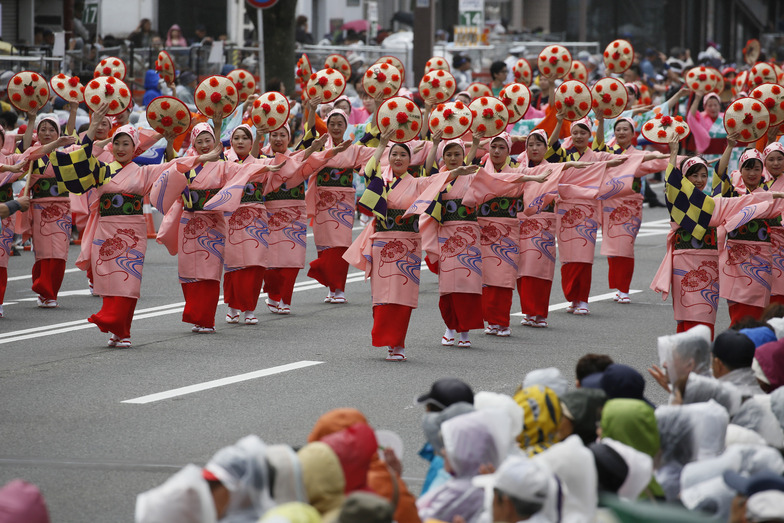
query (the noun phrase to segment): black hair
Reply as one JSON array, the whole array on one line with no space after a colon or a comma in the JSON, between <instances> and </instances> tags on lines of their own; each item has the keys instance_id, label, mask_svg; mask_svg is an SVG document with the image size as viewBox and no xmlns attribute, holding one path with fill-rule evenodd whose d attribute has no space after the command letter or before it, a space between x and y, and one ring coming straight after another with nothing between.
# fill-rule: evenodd
<instances>
[{"instance_id":1,"label":"black hair","mask_svg":"<svg viewBox=\"0 0 784 523\"><path fill-rule=\"evenodd\" d=\"M491 64L490 68L490 72L491 78L494 78L496 74L497 74L507 67L506 63L502 61L496 61Z\"/></svg>"},{"instance_id":2,"label":"black hair","mask_svg":"<svg viewBox=\"0 0 784 523\"><path fill-rule=\"evenodd\" d=\"M688 171L683 173L683 177L687 177L693 174L701 167L707 167L702 163L696 163L690 167ZM691 156L682 160L679 167L682 172L684 164L690 159L695 156ZM701 155L694 155L700 158L705 161Z\"/></svg>"},{"instance_id":3,"label":"black hair","mask_svg":"<svg viewBox=\"0 0 784 523\"><path fill-rule=\"evenodd\" d=\"M602 372L610 365L614 363L611 357L607 355L595 354L590 353L581 357L577 362L575 371L576 377L579 381L592 374Z\"/></svg>"},{"instance_id":4,"label":"black hair","mask_svg":"<svg viewBox=\"0 0 784 523\"><path fill-rule=\"evenodd\" d=\"M407 153L410 159L411 156L411 152L409 146L405 143L394 143L390 148L388 155L388 156L391 155L392 150L396 147L402 147Z\"/></svg>"},{"instance_id":5,"label":"black hair","mask_svg":"<svg viewBox=\"0 0 784 523\"><path fill-rule=\"evenodd\" d=\"M544 502L530 501L523 500L500 490L494 489L495 495L500 502L505 496L509 499L519 517L527 519L542 510L544 506Z\"/></svg>"}]
</instances>

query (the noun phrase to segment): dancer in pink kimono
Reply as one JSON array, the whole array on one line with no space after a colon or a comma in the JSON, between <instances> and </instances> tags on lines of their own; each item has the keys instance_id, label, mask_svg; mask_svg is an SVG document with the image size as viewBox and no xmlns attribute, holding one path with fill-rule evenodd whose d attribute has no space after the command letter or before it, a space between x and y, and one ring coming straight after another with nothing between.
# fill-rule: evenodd
<instances>
[{"instance_id":1,"label":"dancer in pink kimono","mask_svg":"<svg viewBox=\"0 0 784 523\"><path fill-rule=\"evenodd\" d=\"M106 163L93 156L93 138L108 107L108 102L100 108L81 142L83 146L67 151L56 151L51 157L59 190L81 195L94 188L96 199L92 202L80 252L76 265L83 270L91 269L96 292L103 298L101 310L88 318L89 322L96 324L100 330L112 334L108 342L109 347L126 348L131 347L130 330L134 311L139 298L143 267L147 244L146 221L143 212L143 199L163 172L179 161L193 166L199 158L193 157L159 165L139 166L132 162L140 140L138 130L129 124L116 129L112 142L112 162ZM56 143L60 146L72 145L77 139L73 137L62 137ZM171 146L174 136L168 136L167 159L173 158L174 152Z\"/></svg>"},{"instance_id":2,"label":"dancer in pink kimono","mask_svg":"<svg viewBox=\"0 0 784 523\"><path fill-rule=\"evenodd\" d=\"M198 333L213 333L224 258L224 246L227 229L224 213L231 214L239 207L244 189L251 177L269 171L277 172L283 165L268 166L258 163L240 164L219 160L222 150L215 138L213 127L206 123L196 124L191 133L194 155L200 155L197 164L178 162L160 178L153 188L151 198L155 207L166 213L157 236L158 242L164 244L172 255L178 255L178 272L185 300L182 322L195 324L191 331ZM214 119L215 128L219 130L222 121Z\"/></svg>"},{"instance_id":3,"label":"dancer in pink kimono","mask_svg":"<svg viewBox=\"0 0 784 523\"><path fill-rule=\"evenodd\" d=\"M523 194L524 200L523 210L516 215L519 221L520 253L517 287L523 316L521 325L546 329L552 284L555 267L556 248L555 243L556 221L555 202L558 192L558 183L564 169L571 168L585 168L593 162L574 162L550 163L545 161L545 154L548 148L548 135L543 129L535 129L526 138L526 151L517 158L521 166L530 169L545 167L553 171L541 186L526 186Z\"/></svg>"},{"instance_id":4,"label":"dancer in pink kimono","mask_svg":"<svg viewBox=\"0 0 784 523\"><path fill-rule=\"evenodd\" d=\"M32 204L26 212L20 213L17 223L20 227L19 232L25 240L32 237L35 260L32 271L32 290L38 295L37 306L43 308L57 308L57 297L64 276L71 236L71 213L68 193L58 191L58 186L54 178L54 171L47 155L34 161L31 175L30 196L33 200ZM43 116L36 125L38 141L44 147L51 145L60 137L60 123L54 116ZM26 133L23 142L25 150L30 147L32 140L32 133ZM35 113L28 115L31 122L35 117ZM53 150L53 146L45 150L47 154Z\"/></svg>"},{"instance_id":5,"label":"dancer in pink kimono","mask_svg":"<svg viewBox=\"0 0 784 523\"><path fill-rule=\"evenodd\" d=\"M310 176L306 196L308 216L312 221L314 240L318 253L317 259L311 261L308 275L329 289L324 303L339 304L346 304L345 287L349 264L343 259L343 255L352 242L352 233L355 213L356 190L353 185L355 171L363 167L376 151L372 148L357 144L353 145L349 145L345 151L336 155L318 172ZM341 143L348 124L348 116L340 109L334 109L327 115L326 120L329 137L325 147L329 149L337 146ZM307 129L314 129L315 110L320 99L316 97L310 100L310 118Z\"/></svg>"},{"instance_id":6,"label":"dancer in pink kimono","mask_svg":"<svg viewBox=\"0 0 784 523\"><path fill-rule=\"evenodd\" d=\"M721 100L718 94L714 93L705 94L701 91L695 92L687 114L687 122L690 128L693 139L693 149L701 154L714 155L720 155L727 143L726 134L723 123L723 112L721 112ZM704 111L698 111L699 102L702 100Z\"/></svg>"},{"instance_id":7,"label":"dancer in pink kimono","mask_svg":"<svg viewBox=\"0 0 784 523\"><path fill-rule=\"evenodd\" d=\"M0 154L0 203L5 203L14 200L13 183L25 175L31 161L36 159L41 155L40 146L30 148L22 154ZM0 222L0 318L4 316L2 306L7 285L7 270L9 259L13 252L14 226L16 217L8 216Z\"/></svg>"},{"instance_id":8,"label":"dancer in pink kimono","mask_svg":"<svg viewBox=\"0 0 784 523\"><path fill-rule=\"evenodd\" d=\"M769 220L781 217L782 206L778 202L769 206L767 212L761 212L735 229L727 230L726 244L719 239L719 296L728 300L731 323L735 324L747 316L759 319L764 309L769 303L771 291L772 257L771 237L769 227ZM732 186L728 172L728 165L734 148L737 144L739 134L730 134L727 140L727 146L718 163L714 175L714 194L730 198L744 194L761 193L767 191L768 187L761 182L764 169L763 155L754 148L747 149L741 154L738 167L745 189L739 190Z\"/></svg>"},{"instance_id":9,"label":"dancer in pink kimono","mask_svg":"<svg viewBox=\"0 0 784 523\"><path fill-rule=\"evenodd\" d=\"M771 293L770 302L784 304L784 228L781 224L780 215L768 220L771 240L772 258ZM775 140L766 146L763 152L763 157L766 171L771 179L766 185L768 190L779 191L784 191L784 179L781 175L784 171L784 144Z\"/></svg>"},{"instance_id":10,"label":"dancer in pink kimono","mask_svg":"<svg viewBox=\"0 0 784 523\"><path fill-rule=\"evenodd\" d=\"M405 339L412 310L417 307L421 258L421 238L416 217L406 218L402 217L431 184L436 184L441 191L446 184L458 176L475 172L477 168L464 166L429 177L416 178L407 173L411 156L408 146L404 144L395 144L390 147L388 155L390 165L381 171L379 163L389 141L396 129L390 126L382 135L374 154L365 167L365 176L368 187L359 202L374 213L374 220L353 243L344 256L347 261L370 276L373 308L372 346L388 346L387 361L398 362L406 361L405 348Z\"/></svg>"},{"instance_id":11,"label":"dancer in pink kimono","mask_svg":"<svg viewBox=\"0 0 784 523\"><path fill-rule=\"evenodd\" d=\"M557 226L558 251L561 264L561 278L564 295L571 304L567 308L567 313L589 315L588 300L590 292L596 237L601 219L601 204L597 199L599 187L605 175L605 168L620 166L629 156L619 157L610 153L590 150L591 127L593 122L588 117L573 123L571 127L572 148L566 149L562 148L558 139L565 115L558 112L556 126L550 138L546 159L550 162L578 161L599 161L603 162L581 170L570 170L562 175L558 190L559 196L557 207Z\"/></svg>"},{"instance_id":12,"label":"dancer in pink kimono","mask_svg":"<svg viewBox=\"0 0 784 523\"><path fill-rule=\"evenodd\" d=\"M275 155L256 159L263 130L258 128L254 140L250 126L244 124L237 127L231 134L231 147L227 158L241 164L253 163L270 166L285 160L286 165L276 172L269 171L251 176L242 193L240 206L228 218L228 232L224 255L224 301L230 306L226 318L226 323L239 323L239 312L244 312L244 324L253 325L258 323L255 311L268 263L268 244L269 230L264 199L265 195L280 188L285 182L294 185L301 184L306 176L333 156L346 149L350 141L315 156L310 153L317 148L312 145L301 158L293 159ZM324 140L313 142L320 147Z\"/></svg>"},{"instance_id":13,"label":"dancer in pink kimono","mask_svg":"<svg viewBox=\"0 0 784 523\"><path fill-rule=\"evenodd\" d=\"M597 114L597 130L592 149L596 151L608 152L618 155L625 154L631 157L620 168L607 170L599 191L598 199L601 203L602 219L602 241L600 253L608 257L608 283L610 289L617 289L614 301L621 304L631 304L629 291L634 270L634 245L642 220L642 208L643 200L641 178L649 174L666 169L668 154L647 152L633 148L632 143L635 136L634 120L627 117L620 117L614 123L613 130L615 145L609 146L604 143L604 119Z\"/></svg>"},{"instance_id":14,"label":"dancer in pink kimono","mask_svg":"<svg viewBox=\"0 0 784 523\"><path fill-rule=\"evenodd\" d=\"M708 166L704 159L698 156L685 159L680 168L676 168L678 145L676 137L670 144L670 157L667 173L666 197L671 219L671 230L667 238L667 251L651 285L651 289L661 293L665 301L672 288L674 317L677 324L676 332L684 332L699 324L707 325L713 333L719 297L720 261L719 254L728 232L736 230L749 220L768 214L773 198L784 198L784 192L759 192L733 198L711 197L704 193L708 180Z\"/></svg>"}]
</instances>

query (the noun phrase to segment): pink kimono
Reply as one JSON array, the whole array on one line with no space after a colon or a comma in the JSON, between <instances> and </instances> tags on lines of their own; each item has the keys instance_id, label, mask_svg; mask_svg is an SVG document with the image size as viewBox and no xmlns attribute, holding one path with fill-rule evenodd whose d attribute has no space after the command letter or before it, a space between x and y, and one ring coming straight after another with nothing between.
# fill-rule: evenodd
<instances>
[{"instance_id":1,"label":"pink kimono","mask_svg":"<svg viewBox=\"0 0 784 523\"><path fill-rule=\"evenodd\" d=\"M784 206L780 201L775 201L773 205L777 211L769 222L769 226L771 245L771 265L772 269L771 280L771 302L784 303L784 227L781 226L781 211ZM784 191L784 176L780 176L770 182L769 191Z\"/></svg>"},{"instance_id":2,"label":"pink kimono","mask_svg":"<svg viewBox=\"0 0 784 523\"><path fill-rule=\"evenodd\" d=\"M725 240L728 232L744 227L747 221L767 215L772 203L771 195L760 192L733 198L714 197L715 206L710 218L709 229L702 240L698 240L690 233L675 223L671 223L672 229L667 238L667 251L651 285L651 289L662 294L662 298L666 300L671 288L674 292L673 301L674 318L678 324L678 332L685 331L697 324L706 324L712 329L715 321L719 298L721 274L726 265L733 262L725 251ZM674 171L674 175L680 175L680 171ZM751 273L747 279L753 280ZM749 283L744 277L743 283Z\"/></svg>"},{"instance_id":3,"label":"pink kimono","mask_svg":"<svg viewBox=\"0 0 784 523\"><path fill-rule=\"evenodd\" d=\"M248 179L265 166L257 163L244 165L222 161L217 161L192 167L185 163L177 163L174 170L166 171L156 183L151 194L151 199L157 208L166 212L164 219L158 232L157 241L165 245L171 254L178 256L178 272L186 302L182 321L204 328L214 328L214 320L220 288L220 282L223 268L224 246L227 229L224 213L231 213L239 207Z\"/></svg>"},{"instance_id":4,"label":"pink kimono","mask_svg":"<svg viewBox=\"0 0 784 523\"><path fill-rule=\"evenodd\" d=\"M416 218L403 219L406 210L417 201L421 193L433 183L443 187L448 177L448 172L425 178L415 178L408 174L396 178L388 166L382 173L372 157L365 167L366 179L381 177L388 188L386 219L383 223L377 215L344 254L344 259L370 277L374 319L373 346L404 347L411 311L418 306L421 257L421 239Z\"/></svg>"}]
</instances>

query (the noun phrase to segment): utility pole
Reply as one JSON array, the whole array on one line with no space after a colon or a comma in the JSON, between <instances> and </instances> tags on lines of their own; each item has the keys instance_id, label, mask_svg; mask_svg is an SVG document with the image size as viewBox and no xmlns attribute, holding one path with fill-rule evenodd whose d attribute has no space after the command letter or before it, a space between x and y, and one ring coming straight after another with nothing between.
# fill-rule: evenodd
<instances>
[{"instance_id":1,"label":"utility pole","mask_svg":"<svg viewBox=\"0 0 784 523\"><path fill-rule=\"evenodd\" d=\"M416 86L423 75L426 63L432 55L434 42L435 0L415 0L414 17L414 42L413 65L414 71L408 71L407 78L411 78L413 82L408 84Z\"/></svg>"}]
</instances>

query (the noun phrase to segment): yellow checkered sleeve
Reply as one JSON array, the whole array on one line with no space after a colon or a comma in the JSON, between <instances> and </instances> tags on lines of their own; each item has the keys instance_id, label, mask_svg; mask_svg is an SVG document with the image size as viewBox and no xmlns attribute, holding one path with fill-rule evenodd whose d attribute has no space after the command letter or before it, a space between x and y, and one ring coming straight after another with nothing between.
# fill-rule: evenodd
<instances>
[{"instance_id":1,"label":"yellow checkered sleeve","mask_svg":"<svg viewBox=\"0 0 784 523\"><path fill-rule=\"evenodd\" d=\"M727 169L720 173L718 170L718 162L714 168L714 172L712 178L712 190L711 192L712 196L733 197L739 196L739 193L735 189L730 180L727 174Z\"/></svg>"},{"instance_id":2,"label":"yellow checkered sleeve","mask_svg":"<svg viewBox=\"0 0 784 523\"><path fill-rule=\"evenodd\" d=\"M387 203L388 187L381 176L378 163L375 158L371 158L366 164L364 172L367 187L357 204L370 211L378 218L385 220L387 212Z\"/></svg>"},{"instance_id":3,"label":"yellow checkered sleeve","mask_svg":"<svg viewBox=\"0 0 784 523\"><path fill-rule=\"evenodd\" d=\"M680 170L669 164L666 175L666 185L665 194L668 209L672 220L699 240L703 238L708 229L715 206L715 200L696 188L690 181L683 176Z\"/></svg>"},{"instance_id":4,"label":"yellow checkered sleeve","mask_svg":"<svg viewBox=\"0 0 784 523\"><path fill-rule=\"evenodd\" d=\"M52 164L57 182L59 192L69 192L77 194L82 194L94 187L102 185L113 174L109 164L102 163L92 155L92 141L85 136L82 146L75 150L68 152L53 151L49 157Z\"/></svg>"}]
</instances>

